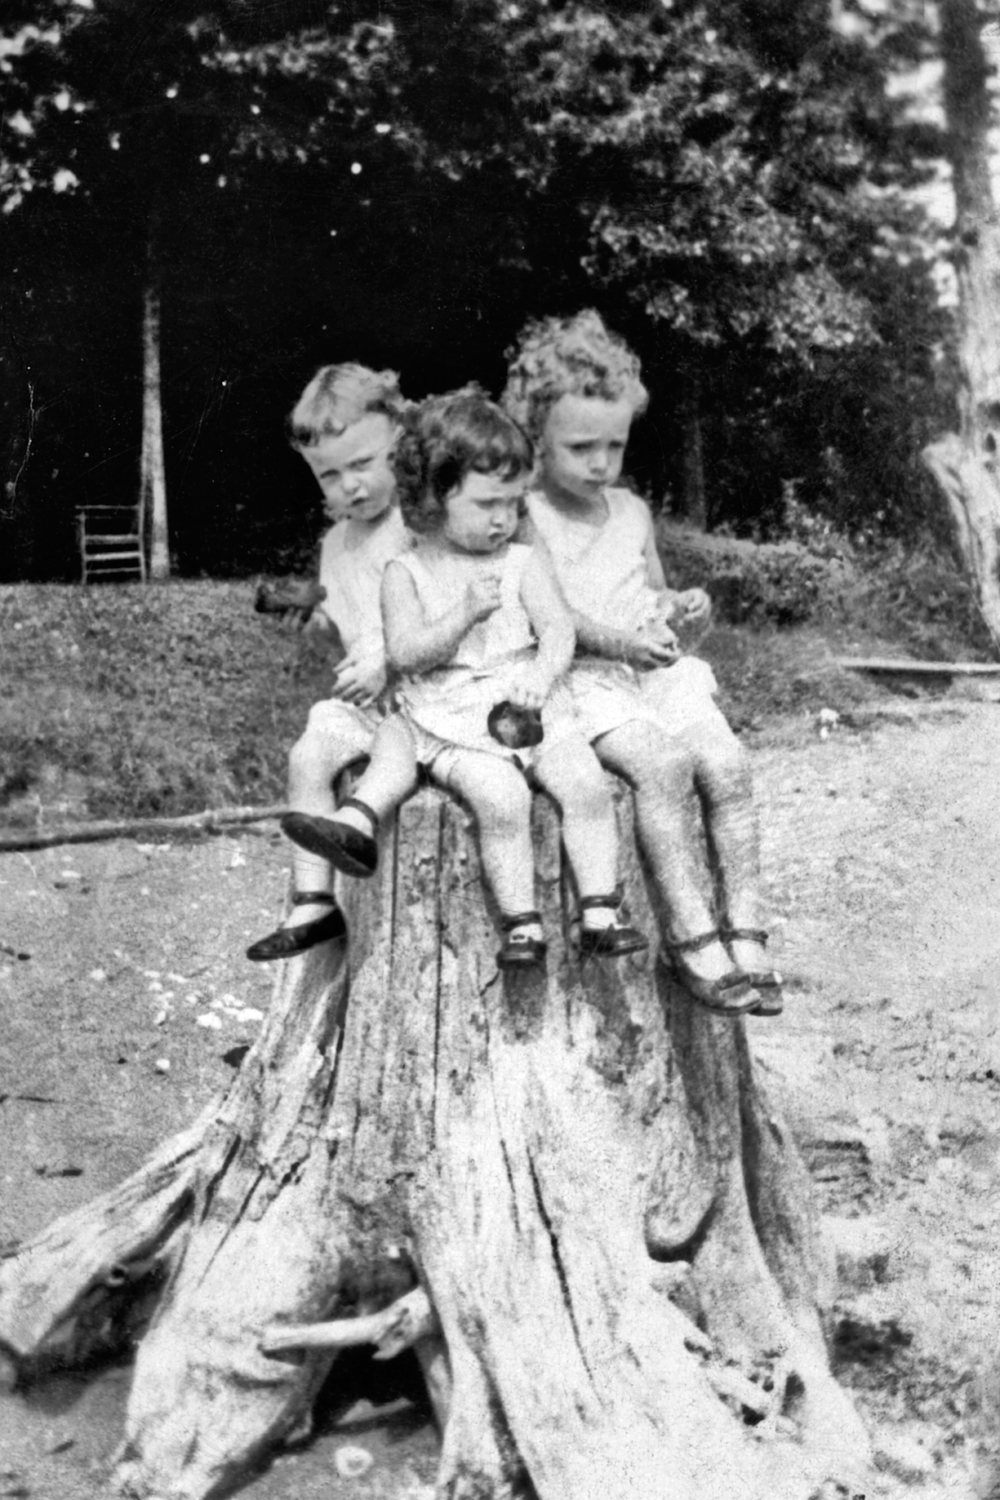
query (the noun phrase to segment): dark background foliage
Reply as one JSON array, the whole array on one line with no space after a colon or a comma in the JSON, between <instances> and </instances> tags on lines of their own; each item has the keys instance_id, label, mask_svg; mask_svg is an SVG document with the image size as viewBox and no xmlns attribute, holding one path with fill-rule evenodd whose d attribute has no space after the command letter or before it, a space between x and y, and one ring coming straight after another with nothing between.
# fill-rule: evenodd
<instances>
[{"instance_id":1,"label":"dark background foliage","mask_svg":"<svg viewBox=\"0 0 1000 1500\"><path fill-rule=\"evenodd\" d=\"M0 511L0 579L76 577L75 506L135 496L140 438L142 293L152 275L161 283L163 395L171 542L178 571L221 575L296 565L315 539L315 503L307 472L284 444L282 418L317 363L350 358L398 368L412 397L474 378L499 390L506 349L527 317L594 304L639 348L654 399L629 454L630 475L659 506L710 527L769 537L787 529L789 500L847 531L911 534L937 526L934 498L918 462L919 447L950 420L946 322L928 274L932 233L912 192L932 168L939 141L885 85L934 44L901 0L874 26L833 29L826 3L760 0L737 3L560 3L556 0L403 0L335 5L226 0L210 12L195 0L95 0L87 7L51 0L5 17L1 56L0 418L6 487Z\"/></svg>"}]
</instances>

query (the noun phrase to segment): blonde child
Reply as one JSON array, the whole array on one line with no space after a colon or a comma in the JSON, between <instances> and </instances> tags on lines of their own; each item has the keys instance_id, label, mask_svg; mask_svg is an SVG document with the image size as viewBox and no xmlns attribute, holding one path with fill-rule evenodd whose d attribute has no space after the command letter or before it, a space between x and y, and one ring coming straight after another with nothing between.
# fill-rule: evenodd
<instances>
[{"instance_id":1,"label":"blonde child","mask_svg":"<svg viewBox=\"0 0 1000 1500\"><path fill-rule=\"evenodd\" d=\"M667 589L646 505L618 483L632 420L648 403L638 360L622 341L608 332L596 311L565 319L552 318L527 326L511 363L503 404L539 446L539 487L528 497L529 520L546 545L573 615L580 653L570 681L577 707L585 716L619 694L638 691L663 725L690 750L718 884L719 920L692 931L690 903L677 907L678 880L663 889L672 928L665 945L677 971L696 997L719 1009L719 980L711 970L720 963L721 944L757 994L752 1010L775 1015L783 1008L779 976L768 966L763 950L768 935L759 927L758 840L747 757L712 699L717 686L708 664L682 655L672 624L695 625L708 619L710 601L701 589L677 594Z\"/></svg>"},{"instance_id":2,"label":"blonde child","mask_svg":"<svg viewBox=\"0 0 1000 1500\"><path fill-rule=\"evenodd\" d=\"M322 367L309 382L289 418L290 439L319 483L325 516L333 523L322 542L319 581L326 594L309 625L335 626L347 652L337 666L330 698L315 705L289 759L289 814L281 821L284 832L294 840L302 818L335 814L334 779L345 767L379 748L378 769L369 780L369 798L386 807L406 794L413 768L407 745L385 721L386 662L379 599L385 565L410 544L396 501L392 453L404 407L397 376L352 363ZM327 860L297 845L293 852L294 895L287 922L246 950L253 961L279 960L345 934L344 918L333 896L333 870ZM361 812L347 802L340 815L363 832L368 828L368 808Z\"/></svg>"},{"instance_id":3,"label":"blonde child","mask_svg":"<svg viewBox=\"0 0 1000 1500\"><path fill-rule=\"evenodd\" d=\"M533 460L531 445L516 425L476 387L429 400L408 417L395 457L402 512L419 538L413 548L386 567L381 597L388 659L401 675L397 698L416 761L469 805L477 818L483 868L500 910L503 939L497 962L504 967L539 964L547 950L535 901L527 767L561 807L563 839L580 895L578 946L582 954L612 957L646 948L646 939L623 919L616 882L616 827L609 787L559 682L574 657L573 623L543 554L513 541ZM350 873L366 873L355 865L361 850L339 819L312 820L310 843ZM516 751L501 742L503 726L538 715L543 738L527 734ZM368 800L367 774L358 784L359 799ZM367 859L374 868L375 850L372 826Z\"/></svg>"}]
</instances>

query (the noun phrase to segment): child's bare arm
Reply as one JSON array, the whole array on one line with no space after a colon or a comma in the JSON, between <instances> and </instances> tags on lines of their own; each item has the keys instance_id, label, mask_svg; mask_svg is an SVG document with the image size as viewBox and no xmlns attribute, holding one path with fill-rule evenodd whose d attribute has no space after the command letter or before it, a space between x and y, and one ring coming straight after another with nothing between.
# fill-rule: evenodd
<instances>
[{"instance_id":1,"label":"child's bare arm","mask_svg":"<svg viewBox=\"0 0 1000 1500\"><path fill-rule=\"evenodd\" d=\"M666 583L662 564L656 544L652 521L647 512L648 525L644 551L648 583L660 593L671 608L669 620L690 625L699 624L708 619L712 609L710 597L705 590L698 588L681 591L670 589Z\"/></svg>"},{"instance_id":2,"label":"child's bare arm","mask_svg":"<svg viewBox=\"0 0 1000 1500\"><path fill-rule=\"evenodd\" d=\"M409 571L397 562L389 562L383 577L381 599L387 659L401 673L420 674L448 661L463 638L475 623L493 613L500 605L499 575L488 574L473 581L457 604L437 619L428 621Z\"/></svg>"},{"instance_id":3,"label":"child's bare arm","mask_svg":"<svg viewBox=\"0 0 1000 1500\"><path fill-rule=\"evenodd\" d=\"M523 708L540 708L557 679L569 669L575 649L576 637L572 617L561 591L546 548L534 548L526 566L521 585L521 599L539 642L536 659L519 674L511 688L511 701Z\"/></svg>"},{"instance_id":4,"label":"child's bare arm","mask_svg":"<svg viewBox=\"0 0 1000 1500\"><path fill-rule=\"evenodd\" d=\"M385 688L387 677L385 649L379 639L366 643L359 643L345 654L337 665L332 696L362 706L372 703Z\"/></svg>"}]
</instances>

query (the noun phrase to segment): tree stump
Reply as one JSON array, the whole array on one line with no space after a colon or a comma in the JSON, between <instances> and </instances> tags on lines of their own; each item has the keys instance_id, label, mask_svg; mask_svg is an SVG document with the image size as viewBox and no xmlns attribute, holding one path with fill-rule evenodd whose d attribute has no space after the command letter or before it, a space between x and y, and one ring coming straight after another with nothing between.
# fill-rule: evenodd
<instances>
[{"instance_id":1,"label":"tree stump","mask_svg":"<svg viewBox=\"0 0 1000 1500\"><path fill-rule=\"evenodd\" d=\"M695 1006L649 954L607 964L576 961L566 914L572 907L553 808L537 797L534 815L540 903L551 944L546 972L501 975L468 815L445 795L426 790L403 808L372 883L344 883L351 943L326 945L281 967L268 1020L227 1095L205 1123L171 1142L121 1189L49 1229L0 1266L0 1342L26 1380L53 1359L82 1360L135 1332L144 1316L115 1486L134 1500L200 1500L234 1483L260 1456L302 1427L340 1346L370 1340L384 1356L414 1345L442 1428L439 1500L634 1500L635 1495L797 1497L862 1489L867 1443L857 1414L828 1371L817 1303L821 1261L805 1168L756 1077L742 1021L718 1018ZM640 927L655 934L655 909L635 856L623 859L629 903ZM633 849L628 799L619 795L622 851Z\"/></svg>"}]
</instances>

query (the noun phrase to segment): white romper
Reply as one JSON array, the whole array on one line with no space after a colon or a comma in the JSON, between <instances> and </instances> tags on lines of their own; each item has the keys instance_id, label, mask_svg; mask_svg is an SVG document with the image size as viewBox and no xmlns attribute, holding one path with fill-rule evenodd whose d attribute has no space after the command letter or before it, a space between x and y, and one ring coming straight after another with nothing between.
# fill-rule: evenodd
<instances>
[{"instance_id":1,"label":"white romper","mask_svg":"<svg viewBox=\"0 0 1000 1500\"><path fill-rule=\"evenodd\" d=\"M639 631L664 617L662 596L648 583L645 549L650 523L645 503L625 489L605 490L608 517L599 527L568 521L537 491L527 497L528 516L549 549L559 583L571 608L600 625ZM588 738L594 738L634 719L650 721L674 734L718 713L712 698L718 686L708 663L687 655L669 667L638 671L629 664L585 653L577 657L568 681Z\"/></svg>"},{"instance_id":2,"label":"white romper","mask_svg":"<svg viewBox=\"0 0 1000 1500\"><path fill-rule=\"evenodd\" d=\"M346 651L371 648L384 658L384 639L380 606L381 580L387 564L412 544L398 507L393 507L377 527L368 529L348 520L337 522L322 538L318 579L327 595L318 609L336 626ZM385 716L384 699L365 708L332 697L324 702L324 731L342 738L359 754L367 753L371 737Z\"/></svg>"},{"instance_id":3,"label":"white romper","mask_svg":"<svg viewBox=\"0 0 1000 1500\"><path fill-rule=\"evenodd\" d=\"M532 548L512 542L502 560L500 608L470 627L449 661L423 674L403 677L396 694L402 718L413 736L418 761L446 779L454 748L472 749L527 765L533 756L530 750L511 751L491 737L486 724L490 709L507 698L512 671L537 654L537 642L521 598L521 583ZM432 569L416 549L396 559L409 573L428 621L440 618L459 603L471 574L459 564L449 569L446 560L437 555ZM580 729L565 687L557 682L541 711L544 738L535 756Z\"/></svg>"}]
</instances>

